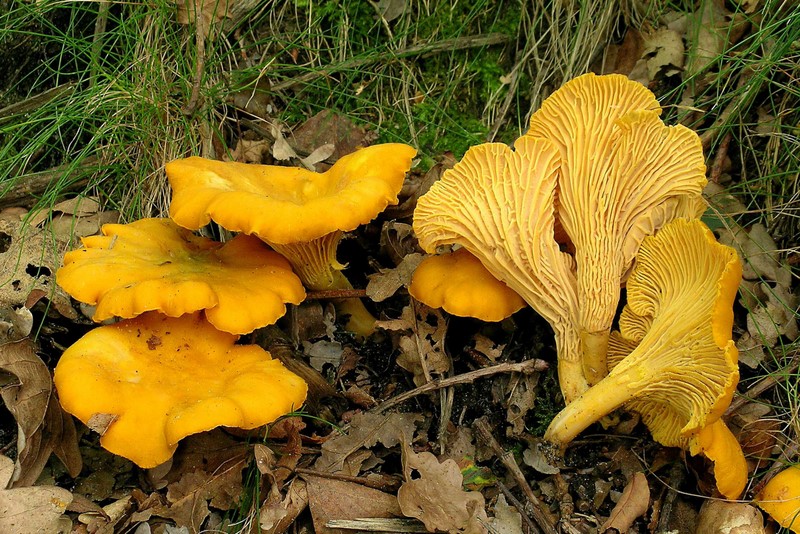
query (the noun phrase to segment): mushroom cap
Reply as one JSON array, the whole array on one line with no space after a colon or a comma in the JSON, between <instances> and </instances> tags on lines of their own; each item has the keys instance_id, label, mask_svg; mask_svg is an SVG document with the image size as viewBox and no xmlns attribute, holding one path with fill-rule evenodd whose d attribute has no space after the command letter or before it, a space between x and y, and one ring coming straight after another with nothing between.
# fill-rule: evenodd
<instances>
[{"instance_id":1,"label":"mushroom cap","mask_svg":"<svg viewBox=\"0 0 800 534\"><path fill-rule=\"evenodd\" d=\"M568 82L544 101L541 108L533 114L528 135L549 139L557 148L562 160L558 188L558 217L575 249L578 281L578 300L581 311L580 322L584 333L601 337L596 343L597 358L603 358L604 342L616 311L620 295L620 288L643 238L676 217L685 216L697 217L705 205L700 194L706 182L704 157L700 140L696 133L683 126L668 127L659 119L660 107L653 94L643 86L620 75L599 76L588 74Z\"/></svg>"},{"instance_id":2,"label":"mushroom cap","mask_svg":"<svg viewBox=\"0 0 800 534\"><path fill-rule=\"evenodd\" d=\"M794 465L783 470L770 480L756 497L756 503L783 527L787 528L796 533L800 533L800 466Z\"/></svg>"},{"instance_id":3,"label":"mushroom cap","mask_svg":"<svg viewBox=\"0 0 800 534\"><path fill-rule=\"evenodd\" d=\"M484 321L501 321L521 309L526 305L523 299L505 284L494 277L483 265L481 261L462 247L452 253L430 256L424 259L414 272L408 292L417 300L433 308L442 308L453 315L478 318Z\"/></svg>"},{"instance_id":4,"label":"mushroom cap","mask_svg":"<svg viewBox=\"0 0 800 534\"><path fill-rule=\"evenodd\" d=\"M170 215L178 225L191 229L198 229L213 220L225 229L256 235L269 243L282 244L310 241L335 231L350 231L374 218L390 204L396 204L398 194L417 150L404 144L382 144L363 148L341 158L327 171L319 173L300 168L224 162L196 157L176 160L166 164L166 172L173 191Z\"/></svg>"},{"instance_id":5,"label":"mushroom cap","mask_svg":"<svg viewBox=\"0 0 800 534\"><path fill-rule=\"evenodd\" d=\"M731 337L733 318L732 306L741 277L741 264L734 249L719 244L705 225L697 220L676 219L652 236L645 238L628 283L628 303L620 322L621 350L632 350L625 358L612 357L610 361L617 362L609 374L556 416L547 431L545 438L564 445L592 423L624 404L646 416L647 425L658 441L669 444L693 437L720 417L730 403L738 381L738 354Z\"/></svg>"},{"instance_id":6,"label":"mushroom cap","mask_svg":"<svg viewBox=\"0 0 800 534\"><path fill-rule=\"evenodd\" d=\"M274 322L286 312L285 303L299 304L306 296L300 279L292 273L289 263L255 237L240 235L223 244L191 233L168 219L144 219L126 225L108 224L102 227L103 235L83 238L83 248L65 254L63 267L57 271L56 282L77 300L97 306L93 319L99 322L114 317L131 318L147 311L157 310L173 317L205 309L208 320L220 330L237 334L247 333Z\"/></svg>"},{"instance_id":7,"label":"mushroom cap","mask_svg":"<svg viewBox=\"0 0 800 534\"><path fill-rule=\"evenodd\" d=\"M580 371L574 367L581 365L577 347L577 302L574 264L570 255L562 252L554 237L555 210L554 201L559 169L559 156L556 147L549 140L524 137L516 141L513 149L503 144L488 143L472 147L454 167L444 172L441 178L418 201L414 216L413 228L423 249L432 254L439 246L458 244L476 257L493 276L507 285L549 322L555 331L559 354L559 373L562 390L569 400L587 387Z\"/></svg>"},{"instance_id":8,"label":"mushroom cap","mask_svg":"<svg viewBox=\"0 0 800 534\"><path fill-rule=\"evenodd\" d=\"M180 438L220 426L253 429L301 407L306 397L307 384L259 347L252 345L235 345L238 336L218 331L197 313L171 319L154 311L135 318L92 330L65 351L56 367L54 378L60 401L65 410L87 424L93 416L105 414L115 418L101 437L102 446L113 453L124 457L145 468L159 465L171 457Z\"/></svg>"},{"instance_id":9,"label":"mushroom cap","mask_svg":"<svg viewBox=\"0 0 800 534\"><path fill-rule=\"evenodd\" d=\"M714 463L714 472L717 488L722 495L731 500L737 499L743 491L747 483L748 469L744 454L738 441L722 419L717 419L716 421L706 426L690 439L688 449L693 456L701 453Z\"/></svg>"}]
</instances>

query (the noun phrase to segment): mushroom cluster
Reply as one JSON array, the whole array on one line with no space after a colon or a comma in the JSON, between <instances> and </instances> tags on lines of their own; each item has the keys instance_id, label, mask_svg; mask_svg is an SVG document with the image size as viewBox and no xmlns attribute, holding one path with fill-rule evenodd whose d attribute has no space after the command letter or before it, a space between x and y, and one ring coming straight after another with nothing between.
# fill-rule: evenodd
<instances>
[{"instance_id":1,"label":"mushroom cluster","mask_svg":"<svg viewBox=\"0 0 800 534\"><path fill-rule=\"evenodd\" d=\"M738 380L737 352L731 338L732 306L742 271L735 251L719 244L698 218L704 211L705 164L700 138L687 127L665 125L659 117L661 108L651 91L621 75L584 75L570 81L550 96L532 116L530 130L510 147L496 142L475 146L418 201L413 224L421 246L431 254L453 246L458 254L474 257L468 277L488 276L503 283L484 301L503 302L510 290L550 323L555 333L559 381L567 407L553 420L545 438L563 447L583 430L620 406L641 414L656 440L714 460L719 491L728 498L737 498L743 489L747 473L740 447L720 417L730 402ZM453 305L475 300L458 287L460 266L451 260L447 272L435 277L430 268L415 274L411 295L431 306L442 306L456 314L482 317L474 308ZM620 319L620 333L610 333L624 285L629 299ZM496 321L518 309L509 304L503 312L492 310Z\"/></svg>"},{"instance_id":2,"label":"mushroom cluster","mask_svg":"<svg viewBox=\"0 0 800 534\"><path fill-rule=\"evenodd\" d=\"M57 282L73 298L94 307L94 321L121 320L90 331L62 354L53 376L63 408L101 434L101 446L148 469L168 460L183 437L219 426L253 429L303 406L308 385L259 346L235 344L241 335L273 323L285 313L287 304L298 304L306 297L304 286L312 289L349 288L335 254L341 234L371 220L389 204L394 203L415 152L410 146L389 144L366 148L344 157L324 173L275 166L226 163L194 157L168 163L166 170L174 192L169 219L144 219L128 224L103 225L102 235L83 238L83 247L65 254L63 267L57 271ZM341 313L351 316L348 324L364 335L372 329L374 320L360 303L341 302ZM224 244L192 233L212 220L238 234Z\"/></svg>"}]
</instances>

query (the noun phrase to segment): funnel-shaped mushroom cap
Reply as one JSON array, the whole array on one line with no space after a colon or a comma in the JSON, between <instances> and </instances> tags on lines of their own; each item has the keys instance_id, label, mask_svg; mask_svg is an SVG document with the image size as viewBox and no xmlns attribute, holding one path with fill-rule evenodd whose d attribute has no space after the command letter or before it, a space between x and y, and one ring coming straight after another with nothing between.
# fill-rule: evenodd
<instances>
[{"instance_id":1,"label":"funnel-shaped mushroom cap","mask_svg":"<svg viewBox=\"0 0 800 534\"><path fill-rule=\"evenodd\" d=\"M518 294L552 325L555 332L559 355L559 376L563 393L568 401L581 393L585 388L578 350L579 341L575 327L577 316L574 267L571 257L561 251L554 238L554 200L558 169L558 151L548 140L523 137L516 142L513 150L506 145L493 143L480 145L470 148L461 161L445 173L418 202L414 216L414 229L421 246L430 253L442 245L459 244L480 260L489 272Z\"/></svg>"},{"instance_id":2,"label":"funnel-shaped mushroom cap","mask_svg":"<svg viewBox=\"0 0 800 534\"><path fill-rule=\"evenodd\" d=\"M220 330L242 334L273 323L286 312L285 303L299 304L306 296L300 281L284 258L269 249L258 238L241 235L224 244L196 236L167 219L144 219L127 225L107 224L102 229L104 235L83 238L83 248L65 254L64 265L57 273L57 283L79 301L98 306L92 319L101 321L114 317L131 318L147 311L157 310L173 317L205 309L208 320Z\"/></svg>"},{"instance_id":3,"label":"funnel-shaped mushroom cap","mask_svg":"<svg viewBox=\"0 0 800 534\"><path fill-rule=\"evenodd\" d=\"M757 504L782 526L796 533L800 533L800 466L796 465L786 468L769 481L756 498Z\"/></svg>"},{"instance_id":4,"label":"funnel-shaped mushroom cap","mask_svg":"<svg viewBox=\"0 0 800 534\"><path fill-rule=\"evenodd\" d=\"M732 306L741 277L741 265L735 250L717 243L712 233L700 221L679 219L665 226L654 236L645 239L628 283L628 305L620 322L621 334L632 351L615 366L606 377L558 414L549 427L545 437L558 444L566 444L589 425L624 404L650 418L646 421L657 440L666 443L679 437L690 438L719 418L730 403L738 380L738 355L731 337L733 317ZM645 409L646 405L669 408L667 410ZM659 421L661 412L667 414Z\"/></svg>"},{"instance_id":5,"label":"funnel-shaped mushroom cap","mask_svg":"<svg viewBox=\"0 0 800 534\"><path fill-rule=\"evenodd\" d=\"M643 86L620 75L597 76L588 73L567 83L547 99L532 117L528 135L550 139L558 149L562 160L558 188L558 217L575 248L578 278L578 297L586 373L590 385L606 374L605 353L608 334L618 304L621 283L628 272L642 239L676 217L685 216L696 217L702 204L701 193L706 182L704 159L700 139L693 131L682 126L666 127L659 118L660 108L653 94Z\"/></svg>"},{"instance_id":6,"label":"funnel-shaped mushroom cap","mask_svg":"<svg viewBox=\"0 0 800 534\"><path fill-rule=\"evenodd\" d=\"M54 379L63 408L86 424L94 416L110 416L114 419L100 439L103 447L146 468L153 467L169 459L181 439L189 435L221 426L251 429L268 423L301 406L305 399L307 386L304 381L258 346L234 345L237 337L217 330L196 313L173 319L152 311L137 318L94 329L65 351L56 367Z\"/></svg>"},{"instance_id":7,"label":"funnel-shaped mushroom cap","mask_svg":"<svg viewBox=\"0 0 800 534\"><path fill-rule=\"evenodd\" d=\"M397 197L416 151L412 147L401 144L382 144L364 148L341 158L326 172L318 173L300 168L224 162L194 157L172 161L165 166L173 193L170 215L179 225L191 229L198 229L213 220L225 229L256 235L270 243L281 244L310 241L336 231L350 231L374 218L390 204L397 204Z\"/></svg>"},{"instance_id":8,"label":"funnel-shaped mushroom cap","mask_svg":"<svg viewBox=\"0 0 800 534\"><path fill-rule=\"evenodd\" d=\"M682 431L687 421L681 410L673 409L672 404L655 401L643 396L625 404L626 409L639 413L656 441L668 447L679 447L695 455L702 453L714 463L714 473L718 490L728 499L737 499L746 485L748 472L746 460L740 445L722 419L718 419L689 438L683 436ZM619 332L611 332L608 355L609 369L612 370L635 349L650 327L652 317L646 316L639 316L633 313L626 307L620 320L620 324L627 337L623 337Z\"/></svg>"},{"instance_id":9,"label":"funnel-shaped mushroom cap","mask_svg":"<svg viewBox=\"0 0 800 534\"><path fill-rule=\"evenodd\" d=\"M409 289L410 294L419 301L433 308L442 308L453 315L478 318L484 321L500 321L508 317L525 306L525 301L505 284L493 276L476 257L462 247L452 253L430 256L422 261L414 272Z\"/></svg>"}]
</instances>

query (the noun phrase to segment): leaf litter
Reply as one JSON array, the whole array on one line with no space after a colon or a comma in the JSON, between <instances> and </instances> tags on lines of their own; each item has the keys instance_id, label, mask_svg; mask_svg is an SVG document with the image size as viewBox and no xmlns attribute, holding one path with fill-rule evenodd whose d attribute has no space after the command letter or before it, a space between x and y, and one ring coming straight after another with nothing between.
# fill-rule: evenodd
<instances>
[{"instance_id":1,"label":"leaf litter","mask_svg":"<svg viewBox=\"0 0 800 534\"><path fill-rule=\"evenodd\" d=\"M328 526L331 521L412 517L430 531L514 534L531 531L531 504L509 465L523 471L548 514L562 513L563 532L648 531L704 531L703 525L757 525L762 513L748 504L718 508L712 499L696 514L696 503L657 481L674 482L691 492L704 489L702 480L713 480L705 465L657 450L631 419L609 419L609 433L577 444L557 466L532 438L537 414L548 408L552 394L546 374L499 376L456 389L452 397L437 391L401 405L407 412L368 411L400 392L484 365L522 358L519 346L547 351L546 341L520 330L531 321L530 310L501 324L480 325L410 301L405 290L415 266L422 258L409 222L416 201L455 159L446 153L427 172L410 174L398 205L387 211L387 217L358 232L356 249L370 257L363 287L381 316L378 340L362 344L342 335L324 304L308 302L291 313L290 336L318 375L342 392L346 405L322 404L317 411L329 424L300 417L286 418L262 434L217 430L187 439L171 462L145 473L96 451L96 436L83 427L76 429L56 404L48 367L29 338L48 303L61 323L84 321L52 280L61 254L79 237L96 233L102 223L118 218L91 199L75 199L34 215L14 208L0 213L0 270L7 281L0 285L0 365L4 372L3 400L17 424L16 462L0 456L0 472L14 489L0 490L0 531L25 532L15 518L24 516L30 532L199 532L211 528L233 528L228 520L243 503L263 532L281 534L295 522L313 525L315 532L345 532ZM747 259L740 297L740 361L753 368L770 364L769 355L798 338L796 284L787 258L763 224L736 225L747 207L721 186L708 194L719 201L717 234ZM689 14L665 13L652 28L629 29L621 44L609 47L605 70L625 73L651 87L696 75L699 81L684 96L685 104L694 106L706 82L701 74L741 35L723 32L738 15L729 5L711 1ZM285 162L318 170L375 138L373 132L328 109L295 128L270 120L269 135L237 139L229 157L247 163ZM751 474L772 464L776 450L788 448L776 410L762 402L750 402L730 414L729 423L747 453ZM226 17L232 3L179 3L179 23L192 25L201 19L200 32ZM470 426L478 415L488 415L492 430L505 449L499 452L475 442ZM407 7L406 2L380 2L376 10L388 23ZM695 487L671 476L686 463L702 483ZM268 114L275 103L258 98L257 113ZM72 492L52 485L73 478ZM755 1L742 4L752 14ZM86 465L82 473L79 439ZM63 463L47 462L53 454Z\"/></svg>"}]
</instances>

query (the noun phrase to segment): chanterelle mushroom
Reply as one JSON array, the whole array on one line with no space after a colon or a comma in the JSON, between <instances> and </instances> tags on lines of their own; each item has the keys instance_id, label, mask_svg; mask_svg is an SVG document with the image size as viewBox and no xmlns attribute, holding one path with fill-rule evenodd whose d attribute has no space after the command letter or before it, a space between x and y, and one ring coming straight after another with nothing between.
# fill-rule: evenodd
<instances>
[{"instance_id":1,"label":"chanterelle mushroom","mask_svg":"<svg viewBox=\"0 0 800 534\"><path fill-rule=\"evenodd\" d=\"M571 80L546 99L531 118L530 136L549 139L557 147L561 160L558 188L558 219L574 245L577 274L580 331L585 373L589 384L595 383L608 372L605 359L607 339L620 296L620 284L629 270L642 239L676 217L698 217L705 207L700 194L706 182L704 159L699 137L691 130L682 126L666 127L659 118L660 107L653 94L643 86L620 75L599 76L588 74Z\"/></svg>"},{"instance_id":2,"label":"chanterelle mushroom","mask_svg":"<svg viewBox=\"0 0 800 534\"><path fill-rule=\"evenodd\" d=\"M418 200L413 226L421 246L430 253L442 245L459 244L480 260L486 269L519 295L551 324L555 332L559 363L558 370L561 388L567 403L581 394L587 387L581 364L577 329L577 302L574 263L569 255L561 251L554 237L555 206L554 201L558 172L559 156L556 148L549 140L524 137L517 140L513 150L506 145L493 143L475 146Z\"/></svg>"},{"instance_id":3,"label":"chanterelle mushroom","mask_svg":"<svg viewBox=\"0 0 800 534\"><path fill-rule=\"evenodd\" d=\"M213 220L225 229L256 235L288 259L306 287L314 290L345 289L353 287L340 271L345 267L336 261L336 251L342 232L351 231L373 219L389 205L398 203L397 197L416 151L412 147L401 144L382 144L364 148L341 158L326 172L318 173L299 168L214 161L197 157L175 160L165 166L173 192L170 215L180 226L196 230ZM369 334L374 328L374 319L357 299L338 302L339 312L350 315L348 329L363 335Z\"/></svg>"},{"instance_id":4,"label":"chanterelle mushroom","mask_svg":"<svg viewBox=\"0 0 800 534\"><path fill-rule=\"evenodd\" d=\"M103 235L82 238L83 248L65 253L64 266L57 271L56 281L68 293L79 301L97 306L93 319L99 322L113 317L132 318L144 312L157 310L172 317L206 309L206 317L217 329L236 334L243 334L273 323L286 312L285 302L298 304L306 297L302 285L286 260L253 237L241 235L224 244L195 235L168 219L144 219L128 224L105 224L102 229Z\"/></svg>"},{"instance_id":5,"label":"chanterelle mushroom","mask_svg":"<svg viewBox=\"0 0 800 534\"><path fill-rule=\"evenodd\" d=\"M414 298L433 308L442 308L453 315L478 318L484 321L501 321L526 306L524 300L506 285L488 272L481 262L463 247L451 253L429 256L422 261L413 274L409 292Z\"/></svg>"},{"instance_id":6,"label":"chanterelle mushroom","mask_svg":"<svg viewBox=\"0 0 800 534\"><path fill-rule=\"evenodd\" d=\"M668 447L678 447L688 451L693 455L702 454L714 463L714 474L718 491L728 499L737 499L747 483L748 468L744 454L738 441L722 419L718 419L689 437L685 437L681 432L686 422L685 413L669 404L664 404L662 399L636 398L625 405L626 409L639 413L656 441ZM625 337L618 332L612 332L609 341L608 361L610 371L633 351L650 328L652 321L652 316L638 316L626 307L620 324Z\"/></svg>"},{"instance_id":7,"label":"chanterelle mushroom","mask_svg":"<svg viewBox=\"0 0 800 534\"><path fill-rule=\"evenodd\" d=\"M731 337L733 318L732 307L741 277L741 264L735 250L717 243L712 233L698 220L677 219L664 227L654 236L645 238L627 285L628 302L620 320L621 335L633 349L628 356L617 363L607 376L570 404L555 417L545 435L545 439L564 446L592 423L624 404L642 413L649 427L666 435L690 439L719 419L731 401L739 377L737 351ZM645 409L646 405L659 406L663 410ZM657 424L648 418L659 418L667 418Z\"/></svg>"},{"instance_id":8,"label":"chanterelle mushroom","mask_svg":"<svg viewBox=\"0 0 800 534\"><path fill-rule=\"evenodd\" d=\"M779 473L766 484L756 498L756 503L783 527L788 529L795 533L800 533L800 466L794 465L788 467Z\"/></svg>"},{"instance_id":9,"label":"chanterelle mushroom","mask_svg":"<svg viewBox=\"0 0 800 534\"><path fill-rule=\"evenodd\" d=\"M238 336L218 331L196 313L172 319L156 312L149 312L136 318L97 328L89 332L64 352L55 369L54 379L61 403L65 410L89 425L93 418L111 421L101 438L103 447L115 454L128 458L141 467L154 467L169 459L182 437L221 426L251 429L266 424L301 406L306 398L306 383L256 345L235 345Z\"/></svg>"}]
</instances>

